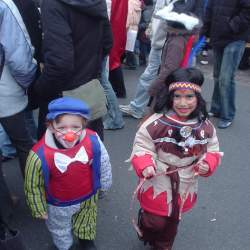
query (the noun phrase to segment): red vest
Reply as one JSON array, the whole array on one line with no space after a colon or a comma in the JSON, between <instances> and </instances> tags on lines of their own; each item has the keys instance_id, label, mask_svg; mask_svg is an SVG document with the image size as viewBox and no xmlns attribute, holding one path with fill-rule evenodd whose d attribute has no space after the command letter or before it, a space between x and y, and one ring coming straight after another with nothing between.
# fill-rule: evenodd
<instances>
[{"instance_id":1,"label":"red vest","mask_svg":"<svg viewBox=\"0 0 250 250\"><path fill-rule=\"evenodd\" d=\"M87 199L91 196L96 193L97 189L100 188L100 159L93 159L94 151L100 155L100 147L96 148L93 144L98 143L96 135L91 130L86 130L86 135L81 142L74 147L69 149L54 149L45 144L45 136L34 146L33 151L37 153L42 162L42 169L44 177L47 201L49 203L60 206L65 206L75 204ZM68 165L66 170L63 172L59 170L55 163L55 153L59 153L73 159L82 147L85 149L88 157L88 162L73 161ZM93 138L96 138L95 142L93 142ZM98 161L96 166L96 160Z\"/></svg>"}]
</instances>

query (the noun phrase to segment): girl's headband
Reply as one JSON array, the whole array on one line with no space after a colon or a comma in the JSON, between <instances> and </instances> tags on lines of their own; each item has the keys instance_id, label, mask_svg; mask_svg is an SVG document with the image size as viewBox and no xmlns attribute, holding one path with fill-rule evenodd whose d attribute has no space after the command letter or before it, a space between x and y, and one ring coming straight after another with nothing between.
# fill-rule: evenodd
<instances>
[{"instance_id":1,"label":"girl's headband","mask_svg":"<svg viewBox=\"0 0 250 250\"><path fill-rule=\"evenodd\" d=\"M194 83L188 82L174 82L169 85L169 91L171 91L179 89L187 89L192 90L196 92L201 93L201 87L198 85Z\"/></svg>"}]
</instances>

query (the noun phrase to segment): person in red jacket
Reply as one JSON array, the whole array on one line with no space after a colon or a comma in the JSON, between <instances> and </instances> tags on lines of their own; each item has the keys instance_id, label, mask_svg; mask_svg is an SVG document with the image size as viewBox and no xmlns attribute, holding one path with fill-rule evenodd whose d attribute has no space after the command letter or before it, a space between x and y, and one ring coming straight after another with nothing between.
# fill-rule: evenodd
<instances>
[{"instance_id":1,"label":"person in red jacket","mask_svg":"<svg viewBox=\"0 0 250 250\"><path fill-rule=\"evenodd\" d=\"M133 167L140 180L138 195L138 199L141 207L139 214L138 226L137 229L140 239L152 246L154 250L171 250L176 235L181 213L188 211L195 205L197 198L198 176L207 177L213 174L220 162L223 153L219 152L219 145L214 126L207 118L206 104L201 95L201 86L204 80L202 73L198 69L190 68L176 70L168 76L165 82L165 89L158 92L153 114L144 121L136 134L132 154L130 159Z\"/></svg>"},{"instance_id":2,"label":"person in red jacket","mask_svg":"<svg viewBox=\"0 0 250 250\"><path fill-rule=\"evenodd\" d=\"M128 0L112 0L111 11L111 15L110 20L112 29L113 37L113 46L110 52L109 63L109 71L110 69L109 79L115 92L117 97L121 97L122 98L126 97L126 91L121 64L121 58L124 53L126 44L126 33L127 35L126 25L128 10Z\"/></svg>"}]
</instances>

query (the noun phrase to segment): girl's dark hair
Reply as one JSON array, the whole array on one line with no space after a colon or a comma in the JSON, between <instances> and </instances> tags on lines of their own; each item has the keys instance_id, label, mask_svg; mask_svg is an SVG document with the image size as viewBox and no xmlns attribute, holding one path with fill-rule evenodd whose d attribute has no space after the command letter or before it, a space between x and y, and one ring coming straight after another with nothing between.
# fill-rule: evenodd
<instances>
[{"instance_id":1,"label":"girl's dark hair","mask_svg":"<svg viewBox=\"0 0 250 250\"><path fill-rule=\"evenodd\" d=\"M194 83L200 86L202 86L202 85L204 81L204 77L202 73L199 69L193 68L181 68L174 71L169 75L168 76L165 81L165 87L160 89L159 90L156 95L156 99L153 108L154 112L158 113L170 110L173 106L173 103L174 91L169 92L169 85L174 82L189 82ZM190 119L197 118L200 120L205 120L208 116L207 110L206 107L206 103L200 93L196 92L195 93L195 94L197 98L197 106L195 110L190 114L188 118Z\"/></svg>"}]
</instances>

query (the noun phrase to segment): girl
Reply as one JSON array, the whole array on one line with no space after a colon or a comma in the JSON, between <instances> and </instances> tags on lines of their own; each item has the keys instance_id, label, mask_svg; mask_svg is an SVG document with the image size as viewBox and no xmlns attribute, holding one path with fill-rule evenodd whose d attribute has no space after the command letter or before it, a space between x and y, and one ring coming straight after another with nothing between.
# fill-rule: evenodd
<instances>
[{"instance_id":1,"label":"girl","mask_svg":"<svg viewBox=\"0 0 250 250\"><path fill-rule=\"evenodd\" d=\"M140 238L145 242L151 244L155 250L167 250L171 249L176 235L179 221L182 213L190 210L195 204L197 197L197 187L198 175L205 177L211 176L219 164L222 154L219 150L219 145L214 126L207 118L206 104L201 95L201 86L204 80L202 73L198 69L190 68L185 69L179 69L170 74L165 81L166 88L157 93L157 97L154 107L154 113L143 122L136 135L131 156L131 162L134 169L141 181L139 186L138 197L141 208L139 214L138 225Z\"/></svg>"},{"instance_id":2,"label":"girl","mask_svg":"<svg viewBox=\"0 0 250 250\"><path fill-rule=\"evenodd\" d=\"M55 100L50 103L48 107L49 111L47 115L48 127L44 136L32 149L27 160L25 175L25 192L28 204L34 217L46 220L46 224L52 236L54 243L59 250L68 250L73 243L71 231L73 231L83 249L96 249L93 241L96 233L96 224L98 191L100 188L105 191L110 188L112 180L111 167L108 154L103 144L95 132L85 128L89 115L89 109L87 105L80 100L68 97L64 97Z\"/></svg>"}]
</instances>

